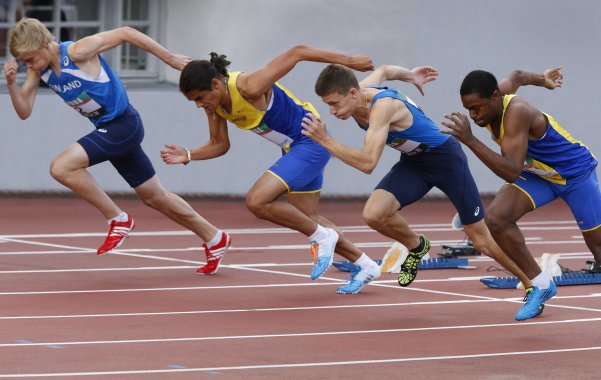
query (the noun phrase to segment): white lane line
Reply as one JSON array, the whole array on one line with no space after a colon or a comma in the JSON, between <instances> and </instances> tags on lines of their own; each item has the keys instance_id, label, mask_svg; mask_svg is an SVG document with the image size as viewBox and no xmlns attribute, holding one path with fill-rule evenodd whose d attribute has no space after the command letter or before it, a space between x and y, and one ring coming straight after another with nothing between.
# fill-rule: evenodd
<instances>
[{"instance_id":1,"label":"white lane line","mask_svg":"<svg viewBox=\"0 0 601 380\"><path fill-rule=\"evenodd\" d=\"M321 336L344 335L392 333L399 333L429 331L473 329L523 326L542 325L552 325L572 323L580 323L601 322L601 318L586 318L584 319L574 319L550 321L538 321L520 322L474 325L438 326L409 328L389 329L361 330L330 331L326 332L289 333L271 334L244 335L224 336L197 337L175 338L134 339L122 340L92 341L39 342L7 343L0 344L0 348L35 346L47 346L54 345L58 346L77 345L129 344L132 343L157 343L176 342L199 341L235 340L254 339L281 338Z\"/></svg>"},{"instance_id":2,"label":"white lane line","mask_svg":"<svg viewBox=\"0 0 601 380\"><path fill-rule=\"evenodd\" d=\"M86 233L71 233L39 234L26 234L0 235L0 240L14 238L62 238L93 237L105 237L107 232L88 232ZM233 234L245 234L286 233L299 233L291 229L279 227L272 228L256 228L234 229L224 229ZM577 229L575 222L570 220L565 220L561 221L548 221L520 222L519 226L530 226L551 225L550 229ZM131 232L130 236L183 236L193 235L192 231L184 230L162 230L159 231ZM429 228L434 231L456 231L451 228L451 222L447 223L417 224L409 225L414 229L419 229L426 230ZM344 232L375 232L374 230L364 225L359 226L337 226ZM565 227L557 227L557 225L574 225ZM545 227L538 227L532 229L545 229Z\"/></svg>"},{"instance_id":3,"label":"white lane line","mask_svg":"<svg viewBox=\"0 0 601 380\"><path fill-rule=\"evenodd\" d=\"M522 303L521 298L492 298L471 296L476 299L465 299L442 301L423 301L394 303L372 304L338 305L307 306L293 307L269 308L228 309L214 310L200 310L178 311L150 312L124 313L82 314L44 315L6 316L1 316L0 320L51 319L103 318L118 317L136 317L159 316L192 315L246 313L278 312L326 310L346 309L369 308L408 307L409 306L434 306L460 304L479 303L501 302ZM552 307L563 308L597 312L601 312L601 310L558 305L552 305L547 302L546 307ZM584 298L581 296L567 296L560 299L579 298ZM272 287L279 287L275 285Z\"/></svg>"},{"instance_id":4,"label":"white lane line","mask_svg":"<svg viewBox=\"0 0 601 380\"><path fill-rule=\"evenodd\" d=\"M377 359L354 361L321 362L303 363L292 363L219 367L188 368L118 371L92 372L39 373L29 374L6 374L0 375L0 378L46 377L89 376L126 375L149 374L160 374L194 372L225 371L262 369L300 368L313 367L340 366L371 364L395 363L420 361L477 359L484 358L510 356L514 356L576 352L601 350L601 346L592 346L588 347L566 348L543 350L521 351L501 352L481 354L415 357L407 358Z\"/></svg>"},{"instance_id":5,"label":"white lane line","mask_svg":"<svg viewBox=\"0 0 601 380\"><path fill-rule=\"evenodd\" d=\"M329 310L338 309L352 309L361 308L410 306L423 305L460 304L473 303L498 302L508 301L501 299L493 299L483 300L480 299L476 300L459 300L449 301L417 302L376 304L338 305L314 306L288 307L282 308L260 308L238 309L208 310L175 311L155 312L121 313L87 314L53 315L11 316L1 316L0 320L47 319L65 319L88 318L127 317L136 317L157 316L218 314L243 313L259 313L263 312L294 311Z\"/></svg>"},{"instance_id":6,"label":"white lane line","mask_svg":"<svg viewBox=\"0 0 601 380\"><path fill-rule=\"evenodd\" d=\"M4 271L0 271L0 274L25 274L56 273L83 272L100 272L123 271L129 271L162 270L187 269L194 269L198 266L162 266L160 267L131 267L109 268L87 268L69 269L47 270L24 270Z\"/></svg>"},{"instance_id":7,"label":"white lane line","mask_svg":"<svg viewBox=\"0 0 601 380\"><path fill-rule=\"evenodd\" d=\"M95 249L81 247L81 248L74 247L68 250L38 251L12 251L0 252L0 256L7 256L16 255L20 256L31 255L74 254L79 254L93 252L95 253ZM282 250L296 250L307 249L308 244L297 244L295 245L279 245L257 246L233 246L228 250L232 252L241 251L259 251ZM202 249L198 246L196 247L174 248L140 248L122 249L118 252L133 252L188 252L192 251L198 252ZM584 244L583 238L578 241L574 240L558 240L554 241L546 240L537 240L540 238L534 238L527 241L527 245L549 245ZM386 242L355 242L354 245L359 248L389 248L393 242L384 241ZM23 244L28 244L46 246L59 248L68 246L55 245L48 243L36 242L19 239L6 239L6 242L13 242ZM431 240L431 246L436 247L444 245L454 245L464 243L464 240L456 239L458 240ZM591 252L579 252L573 253L559 254L562 255L585 255L589 256ZM490 258L484 257L469 258L475 260L482 259L487 260Z\"/></svg>"},{"instance_id":8,"label":"white lane line","mask_svg":"<svg viewBox=\"0 0 601 380\"><path fill-rule=\"evenodd\" d=\"M440 295L445 295L461 297L492 300L499 301L499 298L486 297L474 295L451 292L446 292L427 289L422 289L414 287L406 288L400 288L394 285L389 285L378 283L370 284L370 286L393 288L397 290L403 289L409 291L414 291ZM201 262L150 255L142 255L115 251L111 254L119 255L175 262L185 263L202 264ZM263 272L263 273L278 274L295 277L307 278L308 275L287 272L237 266L232 268L248 271ZM85 249L80 247L76 247L37 242L32 242L23 240L22 242L28 244L52 246L57 246L61 248L76 249ZM547 303L546 305L561 308L586 311L601 311L596 309L591 309L579 307L569 306L551 305ZM339 279L322 276L321 280L340 281ZM509 302L522 302L510 300ZM95 250L89 250L93 252Z\"/></svg>"}]
</instances>

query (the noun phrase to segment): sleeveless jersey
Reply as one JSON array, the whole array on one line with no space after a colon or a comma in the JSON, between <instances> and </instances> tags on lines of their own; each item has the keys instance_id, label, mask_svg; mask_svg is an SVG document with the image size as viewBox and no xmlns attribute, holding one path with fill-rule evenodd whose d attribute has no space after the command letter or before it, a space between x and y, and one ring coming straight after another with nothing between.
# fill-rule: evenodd
<instances>
[{"instance_id":1,"label":"sleeveless jersey","mask_svg":"<svg viewBox=\"0 0 601 380\"><path fill-rule=\"evenodd\" d=\"M229 76L227 86L232 102L232 108L231 113L227 113L221 106L216 109L216 113L241 129L250 130L279 146L286 151L289 150L291 144L302 136L301 120L308 112L320 116L313 106L307 102L300 102L288 89L276 82L272 87L272 95L266 111L257 109L240 94L236 85L237 78L240 72L231 72Z\"/></svg>"},{"instance_id":2,"label":"sleeveless jersey","mask_svg":"<svg viewBox=\"0 0 601 380\"><path fill-rule=\"evenodd\" d=\"M129 106L129 101L123 85L120 80L114 73L106 61L99 55L101 66L100 74L96 78L81 71L68 55L67 49L73 42L69 41L60 43L60 77L56 76L51 67L46 68L41 74L41 79L70 106L97 126L110 121L123 114Z\"/></svg>"},{"instance_id":3,"label":"sleeveless jersey","mask_svg":"<svg viewBox=\"0 0 601 380\"><path fill-rule=\"evenodd\" d=\"M537 175L551 182L566 185L566 178L572 178L588 172L597 165L597 160L585 145L575 139L565 130L559 124L554 118L543 112L548 121L547 131L543 137L538 140L528 140L527 155L524 163L523 170ZM503 104L503 110L499 138L495 138L490 125L486 126L496 143L500 145L504 135L504 116L510 102L516 95L504 95Z\"/></svg>"},{"instance_id":4,"label":"sleeveless jersey","mask_svg":"<svg viewBox=\"0 0 601 380\"><path fill-rule=\"evenodd\" d=\"M405 130L401 131L389 131L386 143L389 146L400 151L404 154L409 156L416 155L442 145L450 136L441 133L437 125L430 119L426 115L415 103L401 92L395 89L387 87L371 87L382 90L373 97L370 108L374 105L377 100L388 97L399 100L405 104L413 116L413 122L411 126ZM370 125L364 126L358 123L362 129L367 130Z\"/></svg>"}]
</instances>

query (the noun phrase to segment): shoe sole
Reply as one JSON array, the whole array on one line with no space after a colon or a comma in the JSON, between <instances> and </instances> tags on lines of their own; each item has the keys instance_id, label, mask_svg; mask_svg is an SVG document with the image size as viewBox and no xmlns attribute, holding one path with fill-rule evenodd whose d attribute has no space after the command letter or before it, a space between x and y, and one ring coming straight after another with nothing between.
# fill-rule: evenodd
<instances>
[{"instance_id":1,"label":"shoe sole","mask_svg":"<svg viewBox=\"0 0 601 380\"><path fill-rule=\"evenodd\" d=\"M97 252L97 255L104 255L110 253L111 253L115 250L119 248L127 239L127 237L123 239L122 238L121 242L116 245L116 246L109 250L104 252L100 253Z\"/></svg>"}]
</instances>

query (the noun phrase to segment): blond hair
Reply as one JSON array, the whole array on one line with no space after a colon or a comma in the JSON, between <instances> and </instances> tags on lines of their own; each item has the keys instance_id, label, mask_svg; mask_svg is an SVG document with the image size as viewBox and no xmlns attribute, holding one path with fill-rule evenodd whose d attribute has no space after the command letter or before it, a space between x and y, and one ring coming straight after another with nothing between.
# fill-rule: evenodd
<instances>
[{"instance_id":1,"label":"blond hair","mask_svg":"<svg viewBox=\"0 0 601 380\"><path fill-rule=\"evenodd\" d=\"M24 54L35 51L41 48L46 44L53 41L54 37L43 23L36 19L24 17L19 21L11 31L10 40L10 52L16 59Z\"/></svg>"}]
</instances>

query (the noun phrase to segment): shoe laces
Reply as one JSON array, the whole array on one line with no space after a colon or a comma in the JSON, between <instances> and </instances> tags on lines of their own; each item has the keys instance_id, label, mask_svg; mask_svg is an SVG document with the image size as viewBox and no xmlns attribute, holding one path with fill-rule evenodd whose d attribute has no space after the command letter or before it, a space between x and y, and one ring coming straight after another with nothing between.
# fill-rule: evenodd
<instances>
[{"instance_id":1,"label":"shoe laces","mask_svg":"<svg viewBox=\"0 0 601 380\"><path fill-rule=\"evenodd\" d=\"M421 259L415 255L409 254L407 258L403 264L403 267L405 267L409 269L416 269L418 266Z\"/></svg>"},{"instance_id":2,"label":"shoe laces","mask_svg":"<svg viewBox=\"0 0 601 380\"><path fill-rule=\"evenodd\" d=\"M127 236L129 232L131 229L126 223L120 222L112 221L109 228L109 236Z\"/></svg>"},{"instance_id":3,"label":"shoe laces","mask_svg":"<svg viewBox=\"0 0 601 380\"><path fill-rule=\"evenodd\" d=\"M522 300L523 302L527 302L529 295L532 293L533 289L534 288L530 287L524 290L526 291L526 292Z\"/></svg>"},{"instance_id":4,"label":"shoe laces","mask_svg":"<svg viewBox=\"0 0 601 380\"><path fill-rule=\"evenodd\" d=\"M317 262L318 258L319 248L319 243L316 241L312 241L311 244L311 254L314 262Z\"/></svg>"},{"instance_id":5,"label":"shoe laces","mask_svg":"<svg viewBox=\"0 0 601 380\"><path fill-rule=\"evenodd\" d=\"M203 244L202 247L204 248L207 260L210 261L216 260L219 258L213 254L206 244Z\"/></svg>"}]
</instances>

